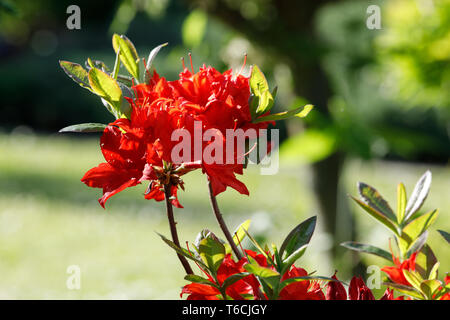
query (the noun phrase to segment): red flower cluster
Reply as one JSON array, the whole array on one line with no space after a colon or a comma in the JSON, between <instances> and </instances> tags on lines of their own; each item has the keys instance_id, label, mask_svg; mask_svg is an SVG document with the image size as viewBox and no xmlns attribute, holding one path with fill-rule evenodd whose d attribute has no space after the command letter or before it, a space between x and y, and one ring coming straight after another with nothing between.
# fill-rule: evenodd
<instances>
[{"instance_id":1,"label":"red flower cluster","mask_svg":"<svg viewBox=\"0 0 450 320\"><path fill-rule=\"evenodd\" d=\"M98 200L103 207L108 198L128 187L134 186L144 181L151 182L145 198L160 201L166 197L161 189L162 185L170 182L171 186L172 203L176 206L181 207L177 199L176 192L181 183L179 176L200 167L209 177L214 195L221 193L229 186L243 194L249 193L245 185L234 176L243 173L243 165L236 161L232 164L220 163L206 163L202 161L202 154L197 155L191 147L190 162L174 162L171 156L172 152L178 141L172 141L172 133L178 129L184 129L194 137L196 128L195 123L201 122L201 130L216 130L225 136L227 130L266 128L268 123L252 124L249 103L250 93L249 78L241 75L233 75L231 70L221 73L211 67L203 67L195 74L186 69L180 74L180 78L175 81L167 81L155 72L148 84L140 84L133 87L135 99L128 99L132 108L130 119L121 118L108 125L101 138L101 148L106 162L88 171L81 180L87 185L103 189L103 196ZM227 143L223 137L223 141L202 141L202 151L211 143ZM234 150L234 160L245 156Z\"/></svg>"},{"instance_id":2,"label":"red flower cluster","mask_svg":"<svg viewBox=\"0 0 450 320\"><path fill-rule=\"evenodd\" d=\"M366 285L361 277L353 277L348 288L348 295L345 288L335 275L331 277L337 281L331 281L322 288L320 281L310 280L297 281L289 284L282 289L279 294L279 300L375 300L373 293ZM226 288L226 294L233 299L237 300L248 299L261 299L260 291L260 284L254 275L249 275L231 285ZM181 298L184 294L188 294L187 300L217 300L221 298L221 292L216 286L200 283L191 283L182 287ZM217 272L217 283L207 272L203 271L214 285L221 286L227 278L238 273L246 272L243 267L248 261L246 256L237 262L234 261L229 253L223 261ZM281 282L292 278L309 276L305 269L293 266L281 278ZM261 254L257 254L250 250L245 250L246 254L256 260L261 267L269 267L266 258ZM403 300L403 296L394 299L393 290L387 289L380 300Z\"/></svg>"},{"instance_id":3,"label":"red flower cluster","mask_svg":"<svg viewBox=\"0 0 450 320\"><path fill-rule=\"evenodd\" d=\"M395 267L383 267L381 270L385 272L388 276L391 281L400 284L407 286L411 286L412 285L408 282L403 273L403 270L414 271L415 269L415 263L417 252L416 252L411 255L409 259L407 259L402 262L397 258L393 254L392 257Z\"/></svg>"}]
</instances>

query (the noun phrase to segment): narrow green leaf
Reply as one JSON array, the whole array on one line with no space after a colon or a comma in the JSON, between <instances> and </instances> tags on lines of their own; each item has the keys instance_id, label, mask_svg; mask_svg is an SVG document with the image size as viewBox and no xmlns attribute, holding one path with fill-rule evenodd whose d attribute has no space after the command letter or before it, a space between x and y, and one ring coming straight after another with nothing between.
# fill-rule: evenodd
<instances>
[{"instance_id":1,"label":"narrow green leaf","mask_svg":"<svg viewBox=\"0 0 450 320\"><path fill-rule=\"evenodd\" d=\"M92 132L103 132L104 130L107 126L106 124L94 123L84 123L82 124L73 125L60 129L59 131L60 133L69 132L85 133Z\"/></svg>"},{"instance_id":2,"label":"narrow green leaf","mask_svg":"<svg viewBox=\"0 0 450 320\"><path fill-rule=\"evenodd\" d=\"M425 231L410 245L408 250L406 253L406 258L408 258L415 252L416 252L420 251L425 244L427 240L428 235L428 231Z\"/></svg>"},{"instance_id":3,"label":"narrow green leaf","mask_svg":"<svg viewBox=\"0 0 450 320\"><path fill-rule=\"evenodd\" d=\"M104 72L97 68L93 68L88 72L89 79L89 83L94 93L96 94L108 102L116 113L115 115L117 119L119 116L121 106L122 92L118 84L114 79Z\"/></svg>"},{"instance_id":4,"label":"narrow green leaf","mask_svg":"<svg viewBox=\"0 0 450 320\"><path fill-rule=\"evenodd\" d=\"M392 255L387 251L377 247L361 243L348 241L349 242L345 242L341 243L341 247L342 246L355 251L363 252L375 255L383 258L391 262L392 262Z\"/></svg>"},{"instance_id":5,"label":"narrow green leaf","mask_svg":"<svg viewBox=\"0 0 450 320\"><path fill-rule=\"evenodd\" d=\"M91 91L92 91L89 82L88 73L81 65L67 61L60 60L59 63L61 67L68 76L82 87Z\"/></svg>"},{"instance_id":6,"label":"narrow green leaf","mask_svg":"<svg viewBox=\"0 0 450 320\"><path fill-rule=\"evenodd\" d=\"M407 199L405 187L402 182L398 184L397 193L397 221L400 225L402 223L405 216L406 204Z\"/></svg>"},{"instance_id":7,"label":"narrow green leaf","mask_svg":"<svg viewBox=\"0 0 450 320\"><path fill-rule=\"evenodd\" d=\"M417 254L415 262L416 262L415 269L424 279L429 279L433 268L438 261L434 253L430 247L429 245L425 244L418 254Z\"/></svg>"},{"instance_id":8,"label":"narrow green leaf","mask_svg":"<svg viewBox=\"0 0 450 320\"><path fill-rule=\"evenodd\" d=\"M299 248L309 243L314 232L316 224L317 218L318 217L314 216L309 218L298 225L289 233L283 242L280 248L279 253L280 257L283 258L283 255L286 251L286 256L289 256L295 251Z\"/></svg>"},{"instance_id":9,"label":"narrow green leaf","mask_svg":"<svg viewBox=\"0 0 450 320\"><path fill-rule=\"evenodd\" d=\"M242 279L250 275L252 273L247 272L243 272L241 273L237 273L230 276L226 279L224 281L222 284L222 288L225 289L229 286Z\"/></svg>"},{"instance_id":10,"label":"narrow green leaf","mask_svg":"<svg viewBox=\"0 0 450 320\"><path fill-rule=\"evenodd\" d=\"M387 218L393 222L397 220L397 219L394 213L387 202L376 189L364 183L360 182L358 184L358 190L360 195L363 200L367 205L381 213Z\"/></svg>"},{"instance_id":11,"label":"narrow green leaf","mask_svg":"<svg viewBox=\"0 0 450 320\"><path fill-rule=\"evenodd\" d=\"M399 246L403 253L408 250L412 243L416 241L419 237L424 232L433 224L436 219L438 215L438 210L436 209L425 214L418 217L407 224L403 229L399 240Z\"/></svg>"},{"instance_id":12,"label":"narrow green leaf","mask_svg":"<svg viewBox=\"0 0 450 320\"><path fill-rule=\"evenodd\" d=\"M164 236L158 233L157 233L166 244L173 249L179 254L199 264L203 269L207 269L207 266L200 260L196 258L187 250L176 245L176 244L169 240Z\"/></svg>"},{"instance_id":13,"label":"narrow green leaf","mask_svg":"<svg viewBox=\"0 0 450 320\"><path fill-rule=\"evenodd\" d=\"M257 261L252 258L253 257L248 256L247 258L249 262L243 266L245 270L253 274L259 278L267 283L271 289L273 289L278 285L280 277L281 277L279 273L269 268L263 267L259 265Z\"/></svg>"},{"instance_id":14,"label":"narrow green leaf","mask_svg":"<svg viewBox=\"0 0 450 320\"><path fill-rule=\"evenodd\" d=\"M283 267L281 273L281 274L285 274L296 261L303 255L306 250L306 249L308 246L308 244L305 244L296 250L291 254L284 260L283 261Z\"/></svg>"},{"instance_id":15,"label":"narrow green leaf","mask_svg":"<svg viewBox=\"0 0 450 320\"><path fill-rule=\"evenodd\" d=\"M251 221L250 219L245 221L240 225L238 227L234 233L233 236L233 240L236 245L239 246L242 242L246 235L246 230L247 232L250 226Z\"/></svg>"},{"instance_id":16,"label":"narrow green leaf","mask_svg":"<svg viewBox=\"0 0 450 320\"><path fill-rule=\"evenodd\" d=\"M253 65L249 82L250 86L251 92L254 96L256 98L257 106L253 105L251 109L252 119L256 118L256 116L261 115L265 113L270 110L273 105L273 97L270 92L268 83L264 75L257 65ZM256 106L256 110L252 110L255 108Z\"/></svg>"},{"instance_id":17,"label":"narrow green leaf","mask_svg":"<svg viewBox=\"0 0 450 320\"><path fill-rule=\"evenodd\" d=\"M352 196L350 196L355 202L373 217L384 225L396 234L398 235L398 231L396 227L391 220L390 221L387 217L377 210L371 207L362 201Z\"/></svg>"},{"instance_id":18,"label":"narrow green leaf","mask_svg":"<svg viewBox=\"0 0 450 320\"><path fill-rule=\"evenodd\" d=\"M199 250L199 254L203 261L209 268L212 272L216 273L222 262L225 256L225 248L220 241L212 239L211 236L200 241L198 249Z\"/></svg>"},{"instance_id":19,"label":"narrow green leaf","mask_svg":"<svg viewBox=\"0 0 450 320\"><path fill-rule=\"evenodd\" d=\"M198 283L212 286L218 289L219 289L219 286L213 282L208 279L202 277L197 275L191 274L189 274L184 277L185 280L195 283Z\"/></svg>"},{"instance_id":20,"label":"narrow green leaf","mask_svg":"<svg viewBox=\"0 0 450 320\"><path fill-rule=\"evenodd\" d=\"M421 287L420 286L423 279L421 279L418 275L418 273L403 269L402 272L406 279L413 287L419 291L421 291Z\"/></svg>"},{"instance_id":21,"label":"narrow green leaf","mask_svg":"<svg viewBox=\"0 0 450 320\"><path fill-rule=\"evenodd\" d=\"M407 204L406 208L406 212L405 219L406 221L416 212L420 209L427 197L430 189L432 179L432 175L430 171L426 171L424 175L420 178L415 187Z\"/></svg>"},{"instance_id":22,"label":"narrow green leaf","mask_svg":"<svg viewBox=\"0 0 450 320\"><path fill-rule=\"evenodd\" d=\"M150 70L152 66L154 60L156 56L162 48L168 45L168 43L167 42L158 46L151 50L151 51L146 62L146 67L145 65L146 70L144 80L145 83L148 83L152 75L151 76Z\"/></svg>"},{"instance_id":23,"label":"narrow green leaf","mask_svg":"<svg viewBox=\"0 0 450 320\"><path fill-rule=\"evenodd\" d=\"M389 287L390 287L398 291L411 297L417 299L422 300L425 298L424 297L421 292L412 287L407 286L395 283L387 282L386 282L382 284Z\"/></svg>"},{"instance_id":24,"label":"narrow green leaf","mask_svg":"<svg viewBox=\"0 0 450 320\"><path fill-rule=\"evenodd\" d=\"M441 230L437 230L441 235L447 242L448 243L450 243L450 234L445 231Z\"/></svg>"},{"instance_id":25,"label":"narrow green leaf","mask_svg":"<svg viewBox=\"0 0 450 320\"><path fill-rule=\"evenodd\" d=\"M432 280L437 279L438 275L438 271L440 264L439 262L436 262L434 266L432 268L428 276L428 279Z\"/></svg>"},{"instance_id":26,"label":"narrow green leaf","mask_svg":"<svg viewBox=\"0 0 450 320\"><path fill-rule=\"evenodd\" d=\"M138 63L139 57L135 48L133 44L126 36L122 35L114 34L112 40L113 47L116 53L120 50L120 58L123 64L128 71L136 80L139 79L139 70Z\"/></svg>"},{"instance_id":27,"label":"narrow green leaf","mask_svg":"<svg viewBox=\"0 0 450 320\"><path fill-rule=\"evenodd\" d=\"M306 117L309 113L314 107L313 105L309 104L306 105L289 111L286 111L257 118L252 121L254 123L258 123L272 121L277 121L287 119L293 117L297 117L302 118Z\"/></svg>"},{"instance_id":28,"label":"narrow green leaf","mask_svg":"<svg viewBox=\"0 0 450 320\"><path fill-rule=\"evenodd\" d=\"M434 294L436 294L438 290L442 285L442 282L438 280L424 280L420 285L420 287L422 291L427 297L429 300L433 299Z\"/></svg>"}]
</instances>

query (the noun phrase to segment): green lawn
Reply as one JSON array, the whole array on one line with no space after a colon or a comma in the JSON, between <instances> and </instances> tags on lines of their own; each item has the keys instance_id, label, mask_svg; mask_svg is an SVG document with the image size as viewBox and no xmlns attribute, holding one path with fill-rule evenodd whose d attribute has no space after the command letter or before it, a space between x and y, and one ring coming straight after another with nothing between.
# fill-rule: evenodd
<instances>
[{"instance_id":1,"label":"green lawn","mask_svg":"<svg viewBox=\"0 0 450 320\"><path fill-rule=\"evenodd\" d=\"M104 211L96 201L102 191L87 187L79 181L85 171L98 164L102 159L97 138L79 139L62 136L45 137L17 135L0 135L0 299L107 299L111 298L138 299L177 299L184 283L182 270L175 255L158 237L154 231L169 235L163 203L143 200L144 185L129 189L110 199ZM308 189L310 175L307 166L287 167L281 162L280 172L273 176L262 176L256 168L250 168L242 178L250 190L250 198L231 190L217 197L226 219L232 228L248 218L253 218L252 233L269 238L278 244L296 223L317 213L314 195ZM377 162L365 163L355 160L348 163L342 180L349 193L356 194L356 181L361 180L375 186L395 204L396 182L403 181L410 193L415 182L427 167L395 163ZM208 228L219 234L209 207L205 177L197 172L185 176L186 192L181 192L179 199L185 207L175 212L181 239L192 241L202 228ZM450 230L450 225L446 208L450 207L450 171L448 167L432 167L433 183L431 195L427 201L426 208L439 207L441 211L435 228ZM299 264L324 275L330 275L342 262L333 263L326 258L331 238L321 231L323 225L319 216L318 230L306 255ZM386 232L361 211L351 205L357 219L360 239L387 248ZM436 232L431 232L430 242L441 261L442 272L450 267L450 253ZM81 290L70 290L66 288L67 268L70 264L81 267ZM346 229L346 225L337 225L338 228ZM348 256L346 252L340 260Z\"/></svg>"}]
</instances>

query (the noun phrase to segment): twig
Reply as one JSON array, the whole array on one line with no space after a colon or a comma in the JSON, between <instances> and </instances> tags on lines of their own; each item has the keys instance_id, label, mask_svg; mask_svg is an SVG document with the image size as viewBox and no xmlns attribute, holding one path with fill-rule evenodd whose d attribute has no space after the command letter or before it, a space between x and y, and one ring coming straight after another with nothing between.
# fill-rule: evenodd
<instances>
[{"instance_id":1,"label":"twig","mask_svg":"<svg viewBox=\"0 0 450 320\"><path fill-rule=\"evenodd\" d=\"M225 236L231 247L236 256L239 260L243 258L242 254L241 254L233 240L233 239L229 230L218 207L217 201L215 196L213 194L211 183L212 182L208 181L209 194L212 207L214 213L218 223Z\"/></svg>"},{"instance_id":2,"label":"twig","mask_svg":"<svg viewBox=\"0 0 450 320\"><path fill-rule=\"evenodd\" d=\"M170 229L171 234L173 243L179 247L180 247L180 245L177 232L175 218L174 220L173 207L170 199L171 195L171 185L170 183L165 185L164 184L165 199L167 212L167 216L169 221ZM185 270L186 274L193 274L193 272L186 258L183 256L177 253L177 255L179 259Z\"/></svg>"}]
</instances>

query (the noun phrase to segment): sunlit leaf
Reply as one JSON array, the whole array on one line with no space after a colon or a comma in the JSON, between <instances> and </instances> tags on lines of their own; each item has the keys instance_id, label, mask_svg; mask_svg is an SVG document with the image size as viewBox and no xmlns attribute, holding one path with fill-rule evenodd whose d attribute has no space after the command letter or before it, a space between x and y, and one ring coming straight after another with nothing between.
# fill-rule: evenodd
<instances>
[{"instance_id":1,"label":"sunlit leaf","mask_svg":"<svg viewBox=\"0 0 450 320\"><path fill-rule=\"evenodd\" d=\"M436 209L422 215L411 221L403 228L399 241L400 248L403 252L407 251L412 243L424 232L433 224L436 219L438 215L438 210Z\"/></svg>"},{"instance_id":2,"label":"sunlit leaf","mask_svg":"<svg viewBox=\"0 0 450 320\"><path fill-rule=\"evenodd\" d=\"M309 104L306 105L292 110L291 110L265 116L260 117L254 120L253 119L253 123L258 123L270 121L277 121L295 117L303 118L307 116L309 113L314 107L313 105Z\"/></svg>"},{"instance_id":3,"label":"sunlit leaf","mask_svg":"<svg viewBox=\"0 0 450 320\"><path fill-rule=\"evenodd\" d=\"M221 242L208 237L202 240L201 239L199 246L198 245L199 254L203 261L209 268L212 272L216 273L225 256L225 248Z\"/></svg>"},{"instance_id":4,"label":"sunlit leaf","mask_svg":"<svg viewBox=\"0 0 450 320\"><path fill-rule=\"evenodd\" d=\"M102 98L108 102L116 113L115 115L117 119L120 115L122 95L122 91L117 83L114 79L104 72L96 68L92 68L88 73L89 79L89 83L94 93L95 93Z\"/></svg>"},{"instance_id":5,"label":"sunlit leaf","mask_svg":"<svg viewBox=\"0 0 450 320\"><path fill-rule=\"evenodd\" d=\"M138 63L139 57L135 48L133 44L126 36L122 35L114 34L112 39L113 47L116 53L120 50L120 59L122 63L128 71L135 79L139 79L139 70Z\"/></svg>"},{"instance_id":6,"label":"sunlit leaf","mask_svg":"<svg viewBox=\"0 0 450 320\"><path fill-rule=\"evenodd\" d=\"M377 211L383 214L387 218L393 222L397 220L397 219L393 211L387 202L376 189L364 183L360 182L358 184L358 190L361 197L366 204Z\"/></svg>"},{"instance_id":7,"label":"sunlit leaf","mask_svg":"<svg viewBox=\"0 0 450 320\"><path fill-rule=\"evenodd\" d=\"M80 65L72 62L60 60L59 63L61 67L68 76L82 87L91 91L91 88L89 83L88 72Z\"/></svg>"},{"instance_id":8,"label":"sunlit leaf","mask_svg":"<svg viewBox=\"0 0 450 320\"><path fill-rule=\"evenodd\" d=\"M251 221L250 219L245 221L240 225L239 225L235 232L233 234L233 239L234 243L238 246L242 244L242 242L246 235L246 232L249 228Z\"/></svg>"},{"instance_id":9,"label":"sunlit leaf","mask_svg":"<svg viewBox=\"0 0 450 320\"><path fill-rule=\"evenodd\" d=\"M432 179L432 175L430 171L426 171L424 175L420 178L415 187L406 207L406 211L405 218L406 221L416 212L420 209L428 195L430 188Z\"/></svg>"},{"instance_id":10,"label":"sunlit leaf","mask_svg":"<svg viewBox=\"0 0 450 320\"><path fill-rule=\"evenodd\" d=\"M407 199L405 187L402 182L398 184L397 193L397 221L399 224L402 223L405 216L406 204Z\"/></svg>"},{"instance_id":11,"label":"sunlit leaf","mask_svg":"<svg viewBox=\"0 0 450 320\"><path fill-rule=\"evenodd\" d=\"M352 196L350 196L355 202L373 217L377 220L379 221L396 234L398 234L398 231L396 227L391 220L390 221L387 217L377 210L371 207L362 201Z\"/></svg>"},{"instance_id":12,"label":"sunlit leaf","mask_svg":"<svg viewBox=\"0 0 450 320\"><path fill-rule=\"evenodd\" d=\"M412 287L407 286L395 283L388 282L382 284L385 285L394 289L413 298L421 300L425 299L421 292L416 289Z\"/></svg>"},{"instance_id":13,"label":"sunlit leaf","mask_svg":"<svg viewBox=\"0 0 450 320\"><path fill-rule=\"evenodd\" d=\"M438 280L424 280L420 285L420 287L422 291L428 298L428 299L432 299L435 293L437 293L437 290L442 286L442 282Z\"/></svg>"}]
</instances>

